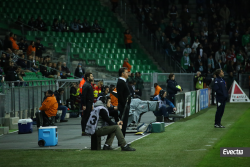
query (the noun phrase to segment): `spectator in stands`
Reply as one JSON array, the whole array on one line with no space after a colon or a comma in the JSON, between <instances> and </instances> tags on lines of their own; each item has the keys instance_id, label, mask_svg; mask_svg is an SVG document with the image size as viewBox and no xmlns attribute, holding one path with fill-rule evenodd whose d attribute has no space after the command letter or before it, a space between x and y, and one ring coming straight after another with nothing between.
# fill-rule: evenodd
<instances>
[{"instance_id":1,"label":"spectator in stands","mask_svg":"<svg viewBox=\"0 0 250 167\"><path fill-rule=\"evenodd\" d=\"M155 34L156 36L157 41L160 41L161 36L162 32L161 27L159 27Z\"/></svg>"},{"instance_id":2,"label":"spectator in stands","mask_svg":"<svg viewBox=\"0 0 250 167\"><path fill-rule=\"evenodd\" d=\"M60 24L59 24L61 32L68 32L68 28L67 24L63 18L62 17Z\"/></svg>"},{"instance_id":3,"label":"spectator in stands","mask_svg":"<svg viewBox=\"0 0 250 167\"><path fill-rule=\"evenodd\" d=\"M181 16L180 16L183 24L186 24L189 20L191 18L190 13L189 13L187 8L184 8L181 14Z\"/></svg>"},{"instance_id":4,"label":"spectator in stands","mask_svg":"<svg viewBox=\"0 0 250 167\"><path fill-rule=\"evenodd\" d=\"M28 23L29 28L31 28L31 30L34 30L32 31L37 30L36 27L36 20L35 22L34 17L31 17Z\"/></svg>"},{"instance_id":5,"label":"spectator in stands","mask_svg":"<svg viewBox=\"0 0 250 167\"><path fill-rule=\"evenodd\" d=\"M46 96L44 101L43 102L41 107L39 108L40 112L36 112L37 123L37 127L43 126L48 125L46 126L50 125L51 118L52 117L56 116L57 113L58 103L54 95L53 91L49 90L46 92ZM50 120L50 121L46 121L47 119Z\"/></svg>"},{"instance_id":6,"label":"spectator in stands","mask_svg":"<svg viewBox=\"0 0 250 167\"><path fill-rule=\"evenodd\" d=\"M122 66L122 67L126 67L126 69L127 67L129 74L131 70L131 66L128 61L129 61L127 57L126 59L125 57L123 65Z\"/></svg>"},{"instance_id":7,"label":"spectator in stands","mask_svg":"<svg viewBox=\"0 0 250 167\"><path fill-rule=\"evenodd\" d=\"M86 18L85 17L83 24L83 30L85 33L90 32L90 26Z\"/></svg>"},{"instance_id":8,"label":"spectator in stands","mask_svg":"<svg viewBox=\"0 0 250 167\"><path fill-rule=\"evenodd\" d=\"M216 69L222 69L223 68L221 59L220 58L218 62L216 62Z\"/></svg>"},{"instance_id":9,"label":"spectator in stands","mask_svg":"<svg viewBox=\"0 0 250 167\"><path fill-rule=\"evenodd\" d=\"M183 38L182 39L179 43L179 45L182 51L185 49L186 45L186 40L187 39Z\"/></svg>"},{"instance_id":10,"label":"spectator in stands","mask_svg":"<svg viewBox=\"0 0 250 167\"><path fill-rule=\"evenodd\" d=\"M193 50L189 47L188 43L183 51L183 56L186 52L189 56L190 54L192 51Z\"/></svg>"},{"instance_id":11,"label":"spectator in stands","mask_svg":"<svg viewBox=\"0 0 250 167\"><path fill-rule=\"evenodd\" d=\"M104 33L104 29L99 26L98 21L99 20L95 20L92 26L93 32L100 33Z\"/></svg>"},{"instance_id":12,"label":"spectator in stands","mask_svg":"<svg viewBox=\"0 0 250 167\"><path fill-rule=\"evenodd\" d=\"M6 35L4 41L4 51L11 54L12 52L11 48L12 50L12 41L11 43L9 35Z\"/></svg>"},{"instance_id":13,"label":"spectator in stands","mask_svg":"<svg viewBox=\"0 0 250 167\"><path fill-rule=\"evenodd\" d=\"M237 62L242 63L240 64L244 64L244 60L243 51L241 49L239 53L236 57Z\"/></svg>"},{"instance_id":14,"label":"spectator in stands","mask_svg":"<svg viewBox=\"0 0 250 167\"><path fill-rule=\"evenodd\" d=\"M170 9L168 13L167 17L171 19L169 20L175 22L176 20L179 16L177 10L177 8L173 5Z\"/></svg>"},{"instance_id":15,"label":"spectator in stands","mask_svg":"<svg viewBox=\"0 0 250 167\"><path fill-rule=\"evenodd\" d=\"M17 71L15 70L18 68L14 67L14 63L10 61L9 60L9 64L6 64L4 67L4 72L6 75L6 80L9 80L7 79L8 77L8 73L11 72Z\"/></svg>"},{"instance_id":16,"label":"spectator in stands","mask_svg":"<svg viewBox=\"0 0 250 167\"><path fill-rule=\"evenodd\" d=\"M216 64L217 62L218 64L218 60L222 60L223 63L223 61L226 57L225 52L224 53L220 47L220 50L216 52L215 57Z\"/></svg>"},{"instance_id":17,"label":"spectator in stands","mask_svg":"<svg viewBox=\"0 0 250 167\"><path fill-rule=\"evenodd\" d=\"M61 30L58 19L54 19L52 26L52 31L59 32L61 32Z\"/></svg>"},{"instance_id":18,"label":"spectator in stands","mask_svg":"<svg viewBox=\"0 0 250 167\"><path fill-rule=\"evenodd\" d=\"M40 67L40 72L41 72L43 76L47 76L47 62L43 62L41 66Z\"/></svg>"},{"instance_id":19,"label":"spectator in stands","mask_svg":"<svg viewBox=\"0 0 250 167\"><path fill-rule=\"evenodd\" d=\"M203 75L205 72L205 68L204 70L203 63L201 61L198 69Z\"/></svg>"},{"instance_id":20,"label":"spectator in stands","mask_svg":"<svg viewBox=\"0 0 250 167\"><path fill-rule=\"evenodd\" d=\"M54 76L58 74L57 70L56 69L56 63L52 63L50 74Z\"/></svg>"},{"instance_id":21,"label":"spectator in stands","mask_svg":"<svg viewBox=\"0 0 250 167\"><path fill-rule=\"evenodd\" d=\"M124 34L124 40L126 49L131 49L132 39L132 37L129 30L127 29Z\"/></svg>"},{"instance_id":22,"label":"spectator in stands","mask_svg":"<svg viewBox=\"0 0 250 167\"><path fill-rule=\"evenodd\" d=\"M227 49L227 47L225 41L223 41L221 45L222 51L224 51L224 53Z\"/></svg>"},{"instance_id":23,"label":"spectator in stands","mask_svg":"<svg viewBox=\"0 0 250 167\"><path fill-rule=\"evenodd\" d=\"M17 50L19 50L19 47L16 42L14 38L14 35L11 31L10 36L10 38L9 38L12 43L12 49Z\"/></svg>"},{"instance_id":24,"label":"spectator in stands","mask_svg":"<svg viewBox=\"0 0 250 167\"><path fill-rule=\"evenodd\" d=\"M115 13L115 11L118 5L118 0L111 0L112 6L112 12Z\"/></svg>"},{"instance_id":25,"label":"spectator in stands","mask_svg":"<svg viewBox=\"0 0 250 167\"><path fill-rule=\"evenodd\" d=\"M79 26L77 22L77 21L76 17L73 22L71 24L71 31L74 32L79 32Z\"/></svg>"},{"instance_id":26,"label":"spectator in stands","mask_svg":"<svg viewBox=\"0 0 250 167\"><path fill-rule=\"evenodd\" d=\"M143 80L141 77L141 73L139 72L137 72L135 78L136 83L135 90L139 90L135 92L137 95L141 97L142 95L142 90L144 89Z\"/></svg>"},{"instance_id":27,"label":"spectator in stands","mask_svg":"<svg viewBox=\"0 0 250 167\"><path fill-rule=\"evenodd\" d=\"M69 120L65 120L66 113L68 108L63 104L65 103L62 103L61 97L64 93L64 89L63 88L59 88L58 90L54 92L54 94L56 98L56 100L58 104L58 106L57 110L62 110L62 113L60 122L66 122Z\"/></svg>"},{"instance_id":28,"label":"spectator in stands","mask_svg":"<svg viewBox=\"0 0 250 167\"><path fill-rule=\"evenodd\" d=\"M190 61L194 63L195 63L195 62L197 58L196 52L194 48L192 48L191 53L189 55ZM186 52L183 52L183 56L184 54Z\"/></svg>"},{"instance_id":29,"label":"spectator in stands","mask_svg":"<svg viewBox=\"0 0 250 167\"><path fill-rule=\"evenodd\" d=\"M185 69L185 70L189 70L188 69L190 65L190 59L188 55L188 53L184 53L184 55L181 60L181 67Z\"/></svg>"},{"instance_id":30,"label":"spectator in stands","mask_svg":"<svg viewBox=\"0 0 250 167\"><path fill-rule=\"evenodd\" d=\"M28 48L27 40L22 38L21 39L19 45L18 43L19 49L23 51L23 53L27 53L26 52Z\"/></svg>"},{"instance_id":31,"label":"spectator in stands","mask_svg":"<svg viewBox=\"0 0 250 167\"><path fill-rule=\"evenodd\" d=\"M211 54L208 60L208 73L213 73L215 70L215 63L213 58Z\"/></svg>"},{"instance_id":32,"label":"spectator in stands","mask_svg":"<svg viewBox=\"0 0 250 167\"><path fill-rule=\"evenodd\" d=\"M192 47L193 49L194 47L195 51L200 43L198 37L193 44Z\"/></svg>"},{"instance_id":33,"label":"spectator in stands","mask_svg":"<svg viewBox=\"0 0 250 167\"><path fill-rule=\"evenodd\" d=\"M202 44L199 44L197 48L196 49L196 53L202 57L204 57L204 53Z\"/></svg>"},{"instance_id":34,"label":"spectator in stands","mask_svg":"<svg viewBox=\"0 0 250 167\"><path fill-rule=\"evenodd\" d=\"M226 61L229 62L227 61L232 61L236 62L236 58L235 54L233 54L229 49L226 56Z\"/></svg>"},{"instance_id":35,"label":"spectator in stands","mask_svg":"<svg viewBox=\"0 0 250 167\"><path fill-rule=\"evenodd\" d=\"M155 92L154 95L155 96L159 95L161 89L162 91L162 88L156 83L154 83Z\"/></svg>"},{"instance_id":36,"label":"spectator in stands","mask_svg":"<svg viewBox=\"0 0 250 167\"><path fill-rule=\"evenodd\" d=\"M250 41L250 37L248 29L246 32L245 30L245 35L242 36L242 46L245 47Z\"/></svg>"},{"instance_id":37,"label":"spectator in stands","mask_svg":"<svg viewBox=\"0 0 250 167\"><path fill-rule=\"evenodd\" d=\"M236 70L234 66L234 62L233 61L229 61L231 62L228 62L226 67L228 68L226 68L228 75L230 72L235 73L236 71Z\"/></svg>"},{"instance_id":38,"label":"spectator in stands","mask_svg":"<svg viewBox=\"0 0 250 167\"><path fill-rule=\"evenodd\" d=\"M82 66L80 62L75 70L75 76L81 78L83 78L85 73L85 70Z\"/></svg>"},{"instance_id":39,"label":"spectator in stands","mask_svg":"<svg viewBox=\"0 0 250 167\"><path fill-rule=\"evenodd\" d=\"M204 77L202 76L200 71L197 71L197 74L194 78L195 90L203 89L203 83Z\"/></svg>"},{"instance_id":40,"label":"spectator in stands","mask_svg":"<svg viewBox=\"0 0 250 167\"><path fill-rule=\"evenodd\" d=\"M107 96L109 96L109 87L107 86L103 86L102 90L98 95L97 102L98 100L107 101Z\"/></svg>"},{"instance_id":41,"label":"spectator in stands","mask_svg":"<svg viewBox=\"0 0 250 167\"><path fill-rule=\"evenodd\" d=\"M227 87L227 91L230 91L228 90L232 87L231 86L233 83L235 79L233 73L234 72L230 72L228 77L226 81Z\"/></svg>"},{"instance_id":42,"label":"spectator in stands","mask_svg":"<svg viewBox=\"0 0 250 167\"><path fill-rule=\"evenodd\" d=\"M40 71L39 69L35 64L33 60L34 60L32 55L29 55L29 57L27 63L27 69L28 69L33 72L37 72L36 73Z\"/></svg>"},{"instance_id":43,"label":"spectator in stands","mask_svg":"<svg viewBox=\"0 0 250 167\"><path fill-rule=\"evenodd\" d=\"M200 5L197 10L197 14L198 20L199 21L203 20L201 19L204 18L204 14L205 15L203 6Z\"/></svg>"},{"instance_id":44,"label":"spectator in stands","mask_svg":"<svg viewBox=\"0 0 250 167\"><path fill-rule=\"evenodd\" d=\"M167 92L162 89L159 94L160 95L155 96L153 100L161 102L159 104L159 109L156 111L154 111L154 115L157 116L164 116L164 122L170 122L169 117L168 119L169 115L170 114L174 114L176 110L176 108L173 103L166 98L167 96ZM168 105L169 105L169 107L165 106Z\"/></svg>"},{"instance_id":45,"label":"spectator in stands","mask_svg":"<svg viewBox=\"0 0 250 167\"><path fill-rule=\"evenodd\" d=\"M127 80L129 83L131 81L133 84L135 80L134 76L134 73L131 73L131 74Z\"/></svg>"},{"instance_id":46,"label":"spectator in stands","mask_svg":"<svg viewBox=\"0 0 250 167\"><path fill-rule=\"evenodd\" d=\"M68 75L70 75L70 71L66 65L66 63L65 61L61 67L63 72L64 72Z\"/></svg>"},{"instance_id":47,"label":"spectator in stands","mask_svg":"<svg viewBox=\"0 0 250 167\"><path fill-rule=\"evenodd\" d=\"M2 51L2 55L0 61L1 59L0 64L0 66L3 67L4 67L7 62L6 54L3 52Z\"/></svg>"},{"instance_id":48,"label":"spectator in stands","mask_svg":"<svg viewBox=\"0 0 250 167\"><path fill-rule=\"evenodd\" d=\"M21 58L18 59L17 64L18 66L22 66L20 67L26 69L27 67L27 61L25 61L25 55L23 54L22 53Z\"/></svg>"},{"instance_id":49,"label":"spectator in stands","mask_svg":"<svg viewBox=\"0 0 250 167\"><path fill-rule=\"evenodd\" d=\"M35 55L36 49L34 40L33 42L32 40L28 48L26 54L27 52L27 56L29 56L33 54Z\"/></svg>"},{"instance_id":50,"label":"spectator in stands","mask_svg":"<svg viewBox=\"0 0 250 167\"><path fill-rule=\"evenodd\" d=\"M226 26L229 20L230 15L230 11L225 4L222 9L221 7L220 14L220 15L223 21L223 27L227 27Z\"/></svg>"},{"instance_id":51,"label":"spectator in stands","mask_svg":"<svg viewBox=\"0 0 250 167\"><path fill-rule=\"evenodd\" d=\"M35 55L41 58L42 56L43 51L45 51L45 49L43 45L43 44L40 43L40 39L38 37L37 40L35 44L36 52L35 50Z\"/></svg>"},{"instance_id":52,"label":"spectator in stands","mask_svg":"<svg viewBox=\"0 0 250 167\"><path fill-rule=\"evenodd\" d=\"M36 19L35 25L36 29L37 29L41 31L47 31L46 24L41 18L41 16L38 16L37 21Z\"/></svg>"},{"instance_id":53,"label":"spectator in stands","mask_svg":"<svg viewBox=\"0 0 250 167\"><path fill-rule=\"evenodd\" d=\"M79 29L79 32L84 32L84 28L83 23L82 24L79 18L77 21Z\"/></svg>"}]
</instances>

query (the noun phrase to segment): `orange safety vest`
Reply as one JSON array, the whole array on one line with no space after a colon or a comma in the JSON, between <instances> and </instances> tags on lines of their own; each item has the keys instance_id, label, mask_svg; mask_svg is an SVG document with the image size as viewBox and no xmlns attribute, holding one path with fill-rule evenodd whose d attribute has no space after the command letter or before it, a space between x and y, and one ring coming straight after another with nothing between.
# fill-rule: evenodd
<instances>
[{"instance_id":1,"label":"orange safety vest","mask_svg":"<svg viewBox=\"0 0 250 167\"><path fill-rule=\"evenodd\" d=\"M82 88L85 82L85 79L83 77L79 85L80 91L81 95L82 93Z\"/></svg>"},{"instance_id":2,"label":"orange safety vest","mask_svg":"<svg viewBox=\"0 0 250 167\"><path fill-rule=\"evenodd\" d=\"M113 92L110 93L111 103L113 106L118 106L118 100L117 96L118 98L116 87L113 91Z\"/></svg>"}]
</instances>

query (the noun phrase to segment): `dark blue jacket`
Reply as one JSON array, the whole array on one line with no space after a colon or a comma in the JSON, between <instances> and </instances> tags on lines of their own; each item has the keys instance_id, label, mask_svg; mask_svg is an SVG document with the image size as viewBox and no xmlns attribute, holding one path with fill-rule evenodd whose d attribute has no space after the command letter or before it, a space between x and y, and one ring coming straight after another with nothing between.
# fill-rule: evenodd
<instances>
[{"instance_id":1,"label":"dark blue jacket","mask_svg":"<svg viewBox=\"0 0 250 167\"><path fill-rule=\"evenodd\" d=\"M220 77L217 77L215 80L214 84L213 89L216 93L216 101L221 102L223 102L227 100L228 96L228 94L225 81Z\"/></svg>"},{"instance_id":2,"label":"dark blue jacket","mask_svg":"<svg viewBox=\"0 0 250 167\"><path fill-rule=\"evenodd\" d=\"M167 93L173 95L178 93L176 92L181 90L175 87L179 84L174 80L168 79L167 82Z\"/></svg>"}]
</instances>

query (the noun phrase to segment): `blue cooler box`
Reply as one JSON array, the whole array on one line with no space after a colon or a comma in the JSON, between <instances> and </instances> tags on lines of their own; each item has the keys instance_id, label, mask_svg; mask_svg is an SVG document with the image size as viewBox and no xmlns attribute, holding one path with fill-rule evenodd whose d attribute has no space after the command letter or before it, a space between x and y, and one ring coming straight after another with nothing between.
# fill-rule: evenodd
<instances>
[{"instance_id":1,"label":"blue cooler box","mask_svg":"<svg viewBox=\"0 0 250 167\"><path fill-rule=\"evenodd\" d=\"M18 122L18 131L19 129L18 134L32 133L33 131L33 123L32 119L20 119Z\"/></svg>"},{"instance_id":2,"label":"blue cooler box","mask_svg":"<svg viewBox=\"0 0 250 167\"><path fill-rule=\"evenodd\" d=\"M40 127L38 131L38 144L40 147L47 146L56 146L58 143L58 137L57 130L57 126L49 126L47 127Z\"/></svg>"}]
</instances>

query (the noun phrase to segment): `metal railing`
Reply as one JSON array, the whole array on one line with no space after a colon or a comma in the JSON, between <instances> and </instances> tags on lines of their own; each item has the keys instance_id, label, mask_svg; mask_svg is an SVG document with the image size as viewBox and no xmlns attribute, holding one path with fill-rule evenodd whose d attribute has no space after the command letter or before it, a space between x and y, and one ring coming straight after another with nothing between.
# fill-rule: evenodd
<instances>
[{"instance_id":1,"label":"metal railing","mask_svg":"<svg viewBox=\"0 0 250 167\"><path fill-rule=\"evenodd\" d=\"M144 47L161 67L165 72L169 71L173 71L183 73L187 72L185 71L187 70L183 69L178 61L174 59L174 55L171 55L166 52L161 43L157 40L155 36L146 25L145 23L139 20L133 15L129 14L129 10L127 1L125 0L121 0L119 4L119 10L118 15L125 21L128 26L130 30L132 35L139 40L139 41Z\"/></svg>"}]
</instances>

